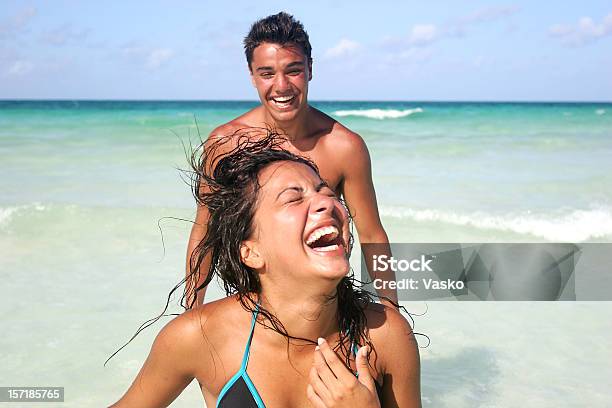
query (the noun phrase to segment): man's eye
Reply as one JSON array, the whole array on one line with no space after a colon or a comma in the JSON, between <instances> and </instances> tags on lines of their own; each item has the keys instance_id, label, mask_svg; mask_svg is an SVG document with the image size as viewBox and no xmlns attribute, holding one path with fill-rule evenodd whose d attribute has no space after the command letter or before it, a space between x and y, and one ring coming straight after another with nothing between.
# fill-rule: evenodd
<instances>
[{"instance_id":1,"label":"man's eye","mask_svg":"<svg viewBox=\"0 0 612 408\"><path fill-rule=\"evenodd\" d=\"M294 76L298 75L303 71L297 70L293 70L289 72L288 71L288 75L290 75Z\"/></svg>"},{"instance_id":2,"label":"man's eye","mask_svg":"<svg viewBox=\"0 0 612 408\"><path fill-rule=\"evenodd\" d=\"M273 74L268 72L264 73L263 74L262 72L261 77L268 78L272 76L273 76Z\"/></svg>"}]
</instances>

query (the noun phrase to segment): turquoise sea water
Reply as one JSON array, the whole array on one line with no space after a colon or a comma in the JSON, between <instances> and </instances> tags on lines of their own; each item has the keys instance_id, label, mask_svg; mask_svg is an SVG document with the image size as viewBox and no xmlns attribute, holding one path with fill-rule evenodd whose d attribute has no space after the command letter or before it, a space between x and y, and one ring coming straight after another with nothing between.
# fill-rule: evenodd
<instances>
[{"instance_id":1,"label":"turquoise sea water","mask_svg":"<svg viewBox=\"0 0 612 408\"><path fill-rule=\"evenodd\" d=\"M193 218L195 204L177 169L187 167L182 143L194 143L215 127L257 105L253 102L190 102L0 101L0 267L2 307L0 315L9 335L0 337L0 385L65 385L67 406L99 406L114 401L132 380L161 324L146 332L104 368L102 362L145 320L159 312L168 292L181 277L190 224L165 217ZM312 103L360 134L369 146L381 217L392 242L531 242L535 241L612 242L612 104L528 103L326 102ZM606 345L612 332L609 303L572 303L429 304L428 314L417 319L417 329L432 337L432 346L422 350L424 406L517 406L527 394L533 398L533 406L610 406L612 401L603 380L612 377L612 353ZM174 406L201 405L201 397L193 383ZM413 304L409 307L420 312L424 304ZM166 241L162 246L158 221Z\"/></svg>"}]
</instances>

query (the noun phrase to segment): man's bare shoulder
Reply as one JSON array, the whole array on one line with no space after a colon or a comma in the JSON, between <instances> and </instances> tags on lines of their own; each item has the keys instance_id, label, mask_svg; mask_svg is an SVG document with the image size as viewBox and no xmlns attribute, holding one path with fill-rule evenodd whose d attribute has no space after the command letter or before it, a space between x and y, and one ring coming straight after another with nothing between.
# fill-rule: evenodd
<instances>
[{"instance_id":1,"label":"man's bare shoulder","mask_svg":"<svg viewBox=\"0 0 612 408\"><path fill-rule=\"evenodd\" d=\"M241 115L217 127L210 132L209 138L216 138L214 139L230 137L238 132L252 128L263 127L262 122L260 118L261 114L261 107L256 107Z\"/></svg>"},{"instance_id":2,"label":"man's bare shoulder","mask_svg":"<svg viewBox=\"0 0 612 408\"><path fill-rule=\"evenodd\" d=\"M356 152L360 152L367 148L363 139L359 134L353 131L335 119L324 113L313 108L313 115L322 129L325 129L322 140L326 147L333 149L337 153L351 154Z\"/></svg>"}]
</instances>

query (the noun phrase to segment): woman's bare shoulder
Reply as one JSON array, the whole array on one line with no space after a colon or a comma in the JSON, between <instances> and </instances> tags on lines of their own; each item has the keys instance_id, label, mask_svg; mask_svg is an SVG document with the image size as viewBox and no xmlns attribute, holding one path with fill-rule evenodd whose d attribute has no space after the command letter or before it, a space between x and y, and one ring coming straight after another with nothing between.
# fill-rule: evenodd
<instances>
[{"instance_id":1,"label":"woman's bare shoulder","mask_svg":"<svg viewBox=\"0 0 612 408\"><path fill-rule=\"evenodd\" d=\"M395 308L378 303L374 303L372 302L367 305L365 309L365 313L368 323L368 328L372 333L385 332L389 330L401 330L412 333L412 328L407 318L399 311Z\"/></svg>"},{"instance_id":2,"label":"woman's bare shoulder","mask_svg":"<svg viewBox=\"0 0 612 408\"><path fill-rule=\"evenodd\" d=\"M211 346L227 337L227 333L228 325L223 324L234 317L242 309L235 296L230 296L219 300L203 304L193 309L186 311L168 323L162 330L159 335L163 340L172 341L176 340L183 347L193 351Z\"/></svg>"},{"instance_id":3,"label":"woman's bare shoulder","mask_svg":"<svg viewBox=\"0 0 612 408\"><path fill-rule=\"evenodd\" d=\"M365 312L367 320L369 333L372 342L377 352L381 359L382 368L384 372L388 371L395 361L401 356L404 361L411 361L418 364L419 356L418 351L418 347L411 324L404 315L394 308L379 304L372 303L366 307Z\"/></svg>"}]
</instances>

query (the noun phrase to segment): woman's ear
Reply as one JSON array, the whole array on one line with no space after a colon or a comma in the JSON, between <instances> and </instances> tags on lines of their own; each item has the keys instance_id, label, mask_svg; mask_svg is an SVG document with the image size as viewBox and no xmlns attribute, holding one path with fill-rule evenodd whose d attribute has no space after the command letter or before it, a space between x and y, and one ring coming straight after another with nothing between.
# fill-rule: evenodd
<instances>
[{"instance_id":1,"label":"woman's ear","mask_svg":"<svg viewBox=\"0 0 612 408\"><path fill-rule=\"evenodd\" d=\"M264 260L257 248L256 242L250 241L243 241L240 248L241 260L244 264L253 269L259 269L263 268L264 264Z\"/></svg>"}]
</instances>

